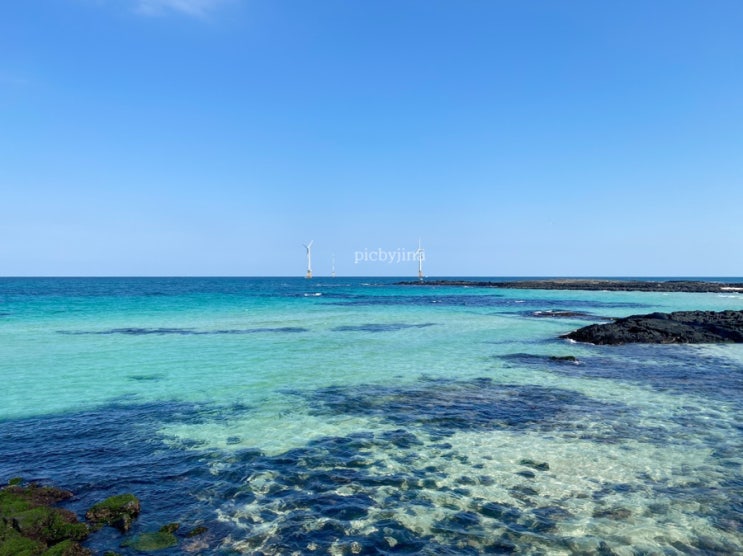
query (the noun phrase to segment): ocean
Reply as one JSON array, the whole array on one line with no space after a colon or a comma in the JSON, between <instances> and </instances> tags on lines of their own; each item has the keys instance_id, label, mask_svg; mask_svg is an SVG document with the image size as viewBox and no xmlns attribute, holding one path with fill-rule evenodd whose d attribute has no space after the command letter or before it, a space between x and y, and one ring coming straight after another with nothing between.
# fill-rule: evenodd
<instances>
[{"instance_id":1,"label":"ocean","mask_svg":"<svg viewBox=\"0 0 743 556\"><path fill-rule=\"evenodd\" d=\"M64 505L83 517L86 508L110 495L131 492L141 499L142 513L126 536L109 527L91 536L85 545L98 553L140 554L120 544L132 536L179 522L179 545L156 554L427 554L621 555L743 554L743 345L650 345L596 346L570 343L559 336L581 326L609 318L656 311L743 309L741 293L720 294L560 291L402 286L387 278L0 278L0 484L18 476L71 490L76 496Z\"/></svg>"}]
</instances>

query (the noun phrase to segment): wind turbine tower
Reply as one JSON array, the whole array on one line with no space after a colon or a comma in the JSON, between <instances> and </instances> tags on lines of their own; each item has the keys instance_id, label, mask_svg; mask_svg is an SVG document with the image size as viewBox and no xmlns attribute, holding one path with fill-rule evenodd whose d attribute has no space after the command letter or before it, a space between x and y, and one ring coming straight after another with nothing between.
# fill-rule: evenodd
<instances>
[{"instance_id":1,"label":"wind turbine tower","mask_svg":"<svg viewBox=\"0 0 743 556\"><path fill-rule=\"evenodd\" d=\"M335 270L335 257L333 253L332 257L331 274L332 279L333 277L334 279L336 275Z\"/></svg>"},{"instance_id":2,"label":"wind turbine tower","mask_svg":"<svg viewBox=\"0 0 743 556\"><path fill-rule=\"evenodd\" d=\"M418 248L415 253L416 257L418 261L418 277L419 281L423 281L424 277L423 273L423 269L424 251L421 245L421 242L419 238L419 243Z\"/></svg>"},{"instance_id":3,"label":"wind turbine tower","mask_svg":"<svg viewBox=\"0 0 743 556\"><path fill-rule=\"evenodd\" d=\"M307 266L306 279L311 279L312 277L311 260L311 248L313 241L312 239L308 244L303 244L306 249L307 262Z\"/></svg>"}]
</instances>

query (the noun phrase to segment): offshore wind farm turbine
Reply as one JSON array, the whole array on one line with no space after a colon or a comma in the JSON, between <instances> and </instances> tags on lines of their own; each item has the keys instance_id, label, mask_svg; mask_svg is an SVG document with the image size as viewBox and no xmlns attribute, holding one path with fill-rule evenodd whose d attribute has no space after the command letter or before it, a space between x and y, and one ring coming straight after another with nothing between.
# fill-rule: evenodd
<instances>
[{"instance_id":1,"label":"offshore wind farm turbine","mask_svg":"<svg viewBox=\"0 0 743 556\"><path fill-rule=\"evenodd\" d=\"M312 239L308 244L303 244L306 249L307 262L307 266L306 279L311 279L312 277L311 260L311 248L313 241Z\"/></svg>"},{"instance_id":2,"label":"offshore wind farm turbine","mask_svg":"<svg viewBox=\"0 0 743 556\"><path fill-rule=\"evenodd\" d=\"M419 237L418 249L415 252L415 257L418 261L418 277L419 281L423 281L424 277L423 273L423 269L424 251L421 245L421 241Z\"/></svg>"}]
</instances>

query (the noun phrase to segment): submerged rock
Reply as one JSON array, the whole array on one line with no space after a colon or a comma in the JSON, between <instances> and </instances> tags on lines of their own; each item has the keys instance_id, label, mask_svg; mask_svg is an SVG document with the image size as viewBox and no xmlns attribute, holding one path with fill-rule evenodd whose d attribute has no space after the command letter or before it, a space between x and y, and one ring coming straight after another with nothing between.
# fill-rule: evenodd
<instances>
[{"instance_id":1,"label":"submerged rock","mask_svg":"<svg viewBox=\"0 0 743 556\"><path fill-rule=\"evenodd\" d=\"M196 527L192 530L186 534L186 537L190 538L202 535L208 531L208 527L201 525Z\"/></svg>"},{"instance_id":2,"label":"submerged rock","mask_svg":"<svg viewBox=\"0 0 743 556\"><path fill-rule=\"evenodd\" d=\"M545 462L538 462L534 460L530 459L521 459L519 462L520 465L526 466L539 471L546 471L550 469L549 463Z\"/></svg>"},{"instance_id":3,"label":"submerged rock","mask_svg":"<svg viewBox=\"0 0 743 556\"><path fill-rule=\"evenodd\" d=\"M558 356L555 355L548 358L552 361L559 362L571 363L578 364L579 362L577 357L572 355L568 355Z\"/></svg>"},{"instance_id":4,"label":"submerged rock","mask_svg":"<svg viewBox=\"0 0 743 556\"><path fill-rule=\"evenodd\" d=\"M507 525L515 523L521 517L522 513L517 507L489 501L482 504L479 510L479 513L487 517L492 518Z\"/></svg>"},{"instance_id":5,"label":"submerged rock","mask_svg":"<svg viewBox=\"0 0 743 556\"><path fill-rule=\"evenodd\" d=\"M628 519L633 515L630 509L619 507L613 507L611 508L598 509L594 511L593 516L595 518L606 518L616 520L624 520Z\"/></svg>"},{"instance_id":6,"label":"submerged rock","mask_svg":"<svg viewBox=\"0 0 743 556\"><path fill-rule=\"evenodd\" d=\"M566 310L538 310L536 311L528 312L528 315L539 318L583 318L581 319L590 318L595 318L595 316L590 313L580 311Z\"/></svg>"},{"instance_id":7,"label":"submerged rock","mask_svg":"<svg viewBox=\"0 0 743 556\"><path fill-rule=\"evenodd\" d=\"M569 364L578 365L582 363L575 355L544 355L525 353L512 353L493 357L495 358L510 362L515 362L519 364L535 365L552 364Z\"/></svg>"},{"instance_id":8,"label":"submerged rock","mask_svg":"<svg viewBox=\"0 0 743 556\"><path fill-rule=\"evenodd\" d=\"M176 530L177 532L180 527L180 523L170 523L161 527L159 530L160 533L168 533L175 534Z\"/></svg>"},{"instance_id":9,"label":"submerged rock","mask_svg":"<svg viewBox=\"0 0 743 556\"><path fill-rule=\"evenodd\" d=\"M604 345L616 345L630 343L647 343L660 344L683 343L743 343L743 311L728 310L719 312L707 311L686 311L667 313L654 313L643 315L635 315L618 319L610 323L589 325L560 337L576 341Z\"/></svg>"},{"instance_id":10,"label":"submerged rock","mask_svg":"<svg viewBox=\"0 0 743 556\"><path fill-rule=\"evenodd\" d=\"M171 532L164 528L156 532L143 533L123 543L122 547L130 547L141 552L153 552L177 546L178 540L176 536Z\"/></svg>"}]
</instances>

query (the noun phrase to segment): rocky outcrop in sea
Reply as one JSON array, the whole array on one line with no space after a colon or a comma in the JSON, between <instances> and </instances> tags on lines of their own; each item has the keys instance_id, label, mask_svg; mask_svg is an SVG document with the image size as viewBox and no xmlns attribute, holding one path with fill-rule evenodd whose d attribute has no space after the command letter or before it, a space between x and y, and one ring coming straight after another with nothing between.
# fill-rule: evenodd
<instances>
[{"instance_id":1,"label":"rocky outcrop in sea","mask_svg":"<svg viewBox=\"0 0 743 556\"><path fill-rule=\"evenodd\" d=\"M540 279L509 281L442 280L407 281L398 283L400 285L423 286L453 286L482 287L506 289L580 290L595 291L628 291L661 292L714 293L743 293L743 283L734 283L688 280L673 280L665 281L643 280L597 279L565 278L557 279Z\"/></svg>"},{"instance_id":2,"label":"rocky outcrop in sea","mask_svg":"<svg viewBox=\"0 0 743 556\"><path fill-rule=\"evenodd\" d=\"M560 337L580 342L604 345L615 345L633 343L669 344L678 343L743 343L743 311L728 310L719 312L709 311L686 311L667 313L654 313L643 315L634 315L603 324L592 324L569 333Z\"/></svg>"}]
</instances>

